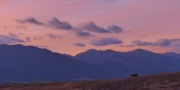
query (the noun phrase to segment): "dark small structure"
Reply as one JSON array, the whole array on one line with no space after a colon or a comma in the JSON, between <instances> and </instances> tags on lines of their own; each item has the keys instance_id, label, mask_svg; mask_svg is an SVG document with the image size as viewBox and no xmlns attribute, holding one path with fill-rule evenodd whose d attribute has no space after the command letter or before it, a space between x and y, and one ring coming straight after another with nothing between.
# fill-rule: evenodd
<instances>
[{"instance_id":1,"label":"dark small structure","mask_svg":"<svg viewBox=\"0 0 180 90\"><path fill-rule=\"evenodd\" d=\"M132 74L131 77L137 77L139 75L137 74Z\"/></svg>"}]
</instances>

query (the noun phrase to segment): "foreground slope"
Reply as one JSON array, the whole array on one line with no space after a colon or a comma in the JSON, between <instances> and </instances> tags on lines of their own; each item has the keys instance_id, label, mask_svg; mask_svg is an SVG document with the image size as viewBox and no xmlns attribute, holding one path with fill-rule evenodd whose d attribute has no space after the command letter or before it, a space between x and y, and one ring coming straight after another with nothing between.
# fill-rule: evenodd
<instances>
[{"instance_id":1,"label":"foreground slope","mask_svg":"<svg viewBox=\"0 0 180 90\"><path fill-rule=\"evenodd\" d=\"M89 87L93 90L105 90L103 89L112 90L180 90L180 72L175 72L177 73L165 73L150 75L138 77L134 77L120 80L113 81L109 81L105 82L92 86L94 87Z\"/></svg>"},{"instance_id":2,"label":"foreground slope","mask_svg":"<svg viewBox=\"0 0 180 90\"><path fill-rule=\"evenodd\" d=\"M27 84L23 84L5 85L0 85L0 89L5 90L180 90L180 72L174 72L172 73L165 73L150 75L143 76L133 77L128 78L119 80L104 80L94 81L78 82L74 82L56 83L45 83Z\"/></svg>"}]
</instances>

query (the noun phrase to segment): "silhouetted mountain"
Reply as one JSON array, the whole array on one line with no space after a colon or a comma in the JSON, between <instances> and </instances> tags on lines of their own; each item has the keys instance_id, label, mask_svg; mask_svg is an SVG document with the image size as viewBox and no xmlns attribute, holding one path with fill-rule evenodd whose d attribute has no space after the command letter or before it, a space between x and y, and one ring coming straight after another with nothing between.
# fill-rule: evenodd
<instances>
[{"instance_id":1,"label":"silhouetted mountain","mask_svg":"<svg viewBox=\"0 0 180 90\"><path fill-rule=\"evenodd\" d=\"M75 59L71 57L57 53L52 52L46 49L42 49L35 47L31 46L13 45L0 45L0 83L4 83L10 81L23 82L27 82L46 81L59 81L74 80L80 78L89 79L93 78L94 79L104 77L100 75L103 74L100 70L93 65L78 61Z\"/></svg>"},{"instance_id":2,"label":"silhouetted mountain","mask_svg":"<svg viewBox=\"0 0 180 90\"><path fill-rule=\"evenodd\" d=\"M70 81L74 80L97 79L105 79L120 78L129 77L131 74L136 73L140 74L140 75L160 72L179 71L180 69L180 58L176 57L173 57L155 53L140 49L128 52L120 52L114 51L109 49L104 51L100 50L91 49L85 52L79 54L74 57L67 55L52 52L46 49L42 49L35 47L31 46L15 45L0 45L0 83L15 82L35 82L48 81L52 82L57 81Z\"/></svg>"},{"instance_id":3,"label":"silhouetted mountain","mask_svg":"<svg viewBox=\"0 0 180 90\"><path fill-rule=\"evenodd\" d=\"M130 52L139 53L152 53L152 52L142 49L136 49L132 51L128 51Z\"/></svg>"},{"instance_id":4,"label":"silhouetted mountain","mask_svg":"<svg viewBox=\"0 0 180 90\"><path fill-rule=\"evenodd\" d=\"M179 54L172 52L165 52L167 53L162 53L165 55L175 57L180 57L180 54Z\"/></svg>"},{"instance_id":5,"label":"silhouetted mountain","mask_svg":"<svg viewBox=\"0 0 180 90\"><path fill-rule=\"evenodd\" d=\"M104 50L106 51L98 50L94 50L91 53L92 50L89 50L76 55L75 58L81 61L97 65L102 66L108 68L109 66L109 70L116 71L120 70L123 71L127 71L122 73L133 73L146 74L162 72L177 71L179 71L180 69L180 58L175 57L171 57L164 55L155 53L141 49L135 49L137 50L126 52L119 52L111 50Z\"/></svg>"}]
</instances>

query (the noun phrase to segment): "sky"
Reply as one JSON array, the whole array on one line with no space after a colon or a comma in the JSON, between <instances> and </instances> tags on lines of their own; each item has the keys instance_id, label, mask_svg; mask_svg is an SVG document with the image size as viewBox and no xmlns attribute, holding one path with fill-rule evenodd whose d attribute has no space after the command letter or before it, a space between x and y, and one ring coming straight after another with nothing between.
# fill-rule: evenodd
<instances>
[{"instance_id":1,"label":"sky","mask_svg":"<svg viewBox=\"0 0 180 90\"><path fill-rule=\"evenodd\" d=\"M35 46L48 49L54 52L65 54L75 55L86 50L91 49L103 50L110 49L123 52L129 51L140 48L148 50L156 53L173 52L180 53L180 0L0 0L0 44L6 44L10 45L19 44L30 46Z\"/></svg>"}]
</instances>

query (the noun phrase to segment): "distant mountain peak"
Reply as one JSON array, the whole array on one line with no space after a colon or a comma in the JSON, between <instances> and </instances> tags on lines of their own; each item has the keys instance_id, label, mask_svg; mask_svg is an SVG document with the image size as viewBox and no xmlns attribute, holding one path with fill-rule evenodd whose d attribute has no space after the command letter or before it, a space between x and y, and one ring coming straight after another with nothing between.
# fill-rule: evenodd
<instances>
[{"instance_id":1,"label":"distant mountain peak","mask_svg":"<svg viewBox=\"0 0 180 90\"><path fill-rule=\"evenodd\" d=\"M24 46L21 44L15 44L11 45L5 44L0 44L0 46Z\"/></svg>"},{"instance_id":2,"label":"distant mountain peak","mask_svg":"<svg viewBox=\"0 0 180 90\"><path fill-rule=\"evenodd\" d=\"M99 53L104 53L108 54L113 53L123 53L121 52L110 49L102 50L90 49L86 51L81 53L81 54L86 53L92 53L90 54ZM128 53L153 53L155 52L147 51L149 50L139 49L134 49L136 50L125 52ZM79 55L78 53L77 55Z\"/></svg>"},{"instance_id":3,"label":"distant mountain peak","mask_svg":"<svg viewBox=\"0 0 180 90\"><path fill-rule=\"evenodd\" d=\"M107 49L104 51L112 51L110 52L114 51L113 52L115 51L111 49Z\"/></svg>"},{"instance_id":4,"label":"distant mountain peak","mask_svg":"<svg viewBox=\"0 0 180 90\"><path fill-rule=\"evenodd\" d=\"M99 50L94 49L90 49L84 52L95 52Z\"/></svg>"},{"instance_id":5,"label":"distant mountain peak","mask_svg":"<svg viewBox=\"0 0 180 90\"><path fill-rule=\"evenodd\" d=\"M109 53L120 53L117 51L115 51L111 49L102 50L90 49L82 53L96 53L94 52L100 53L104 52Z\"/></svg>"},{"instance_id":6,"label":"distant mountain peak","mask_svg":"<svg viewBox=\"0 0 180 90\"><path fill-rule=\"evenodd\" d=\"M166 54L178 54L174 52L165 52L167 53L163 53Z\"/></svg>"},{"instance_id":7,"label":"distant mountain peak","mask_svg":"<svg viewBox=\"0 0 180 90\"><path fill-rule=\"evenodd\" d=\"M151 52L140 48L138 49L136 49L130 52Z\"/></svg>"},{"instance_id":8,"label":"distant mountain peak","mask_svg":"<svg viewBox=\"0 0 180 90\"><path fill-rule=\"evenodd\" d=\"M173 52L165 52L167 53L162 53L167 56L180 57L180 54Z\"/></svg>"}]
</instances>

